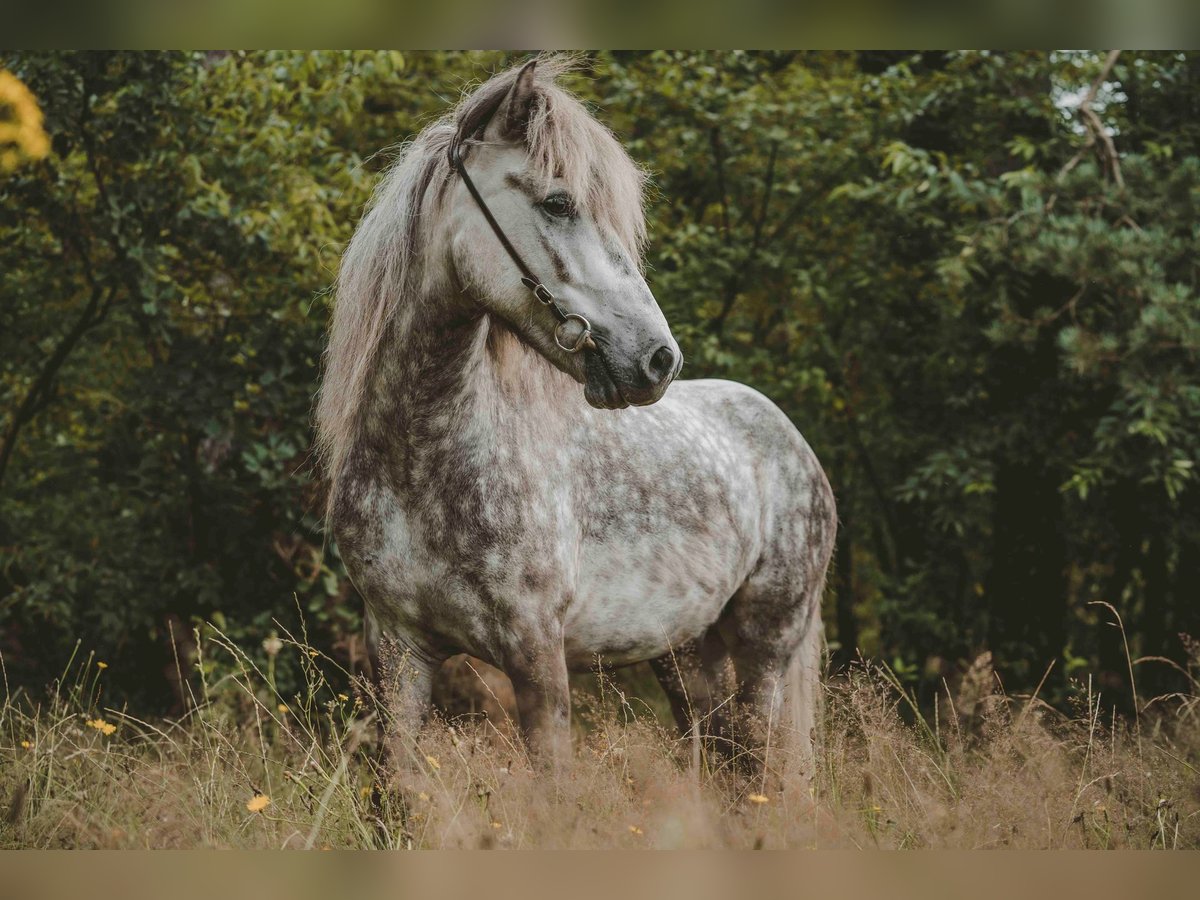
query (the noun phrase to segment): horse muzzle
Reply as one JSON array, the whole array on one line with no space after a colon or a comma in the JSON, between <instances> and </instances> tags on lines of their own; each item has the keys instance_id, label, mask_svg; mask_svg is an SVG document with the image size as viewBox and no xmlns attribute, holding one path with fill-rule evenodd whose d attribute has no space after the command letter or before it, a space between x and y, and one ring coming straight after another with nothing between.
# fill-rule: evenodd
<instances>
[{"instance_id":1,"label":"horse muzzle","mask_svg":"<svg viewBox=\"0 0 1200 900\"><path fill-rule=\"evenodd\" d=\"M585 398L592 407L603 409L620 409L625 407L650 405L661 398L682 367L682 356L674 342L658 344L622 365L600 339L584 353Z\"/></svg>"}]
</instances>

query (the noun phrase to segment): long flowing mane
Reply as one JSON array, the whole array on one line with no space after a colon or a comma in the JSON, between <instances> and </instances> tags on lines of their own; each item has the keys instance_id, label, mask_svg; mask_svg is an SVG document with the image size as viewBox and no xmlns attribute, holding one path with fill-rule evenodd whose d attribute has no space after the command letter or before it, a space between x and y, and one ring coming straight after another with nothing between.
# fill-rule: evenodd
<instances>
[{"instance_id":1,"label":"long flowing mane","mask_svg":"<svg viewBox=\"0 0 1200 900\"><path fill-rule=\"evenodd\" d=\"M493 77L463 97L457 107L404 146L376 188L365 213L342 258L335 286L336 295L316 412L317 450L330 482L330 505L337 495L341 471L356 440L381 345L400 309L423 300L425 239L441 210L451 174L446 153L453 140L475 138L487 125L512 86L521 67L513 67ZM540 57L535 70L537 96L525 140L530 157L545 176L565 179L575 197L583 198L596 219L611 228L633 258L640 261L646 233L643 206L644 174L609 130L594 119L582 103L556 82L573 66L569 56Z\"/></svg>"}]
</instances>

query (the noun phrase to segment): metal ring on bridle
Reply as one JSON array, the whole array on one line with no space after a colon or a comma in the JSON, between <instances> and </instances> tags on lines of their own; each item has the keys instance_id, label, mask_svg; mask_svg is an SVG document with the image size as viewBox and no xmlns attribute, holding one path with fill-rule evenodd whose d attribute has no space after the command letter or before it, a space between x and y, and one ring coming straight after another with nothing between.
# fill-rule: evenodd
<instances>
[{"instance_id":1,"label":"metal ring on bridle","mask_svg":"<svg viewBox=\"0 0 1200 900\"><path fill-rule=\"evenodd\" d=\"M582 315L575 313L567 313L563 321L555 328L554 335L556 344L567 353L576 353L583 349L592 336L592 330L589 321ZM579 321L583 325L583 330L575 341L570 345L563 343L560 335L562 328L574 319Z\"/></svg>"}]
</instances>

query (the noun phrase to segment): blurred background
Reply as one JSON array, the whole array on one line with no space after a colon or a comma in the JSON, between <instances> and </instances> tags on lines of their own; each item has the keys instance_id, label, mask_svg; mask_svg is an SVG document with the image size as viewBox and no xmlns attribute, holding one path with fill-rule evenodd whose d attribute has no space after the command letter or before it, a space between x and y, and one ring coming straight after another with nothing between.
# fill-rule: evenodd
<instances>
[{"instance_id":1,"label":"blurred background","mask_svg":"<svg viewBox=\"0 0 1200 900\"><path fill-rule=\"evenodd\" d=\"M688 359L683 376L736 378L772 396L804 433L826 466L840 505L841 529L824 605L833 673L862 656L885 663L924 701L988 651L1006 689L1065 703L1071 681L1093 681L1118 708L1131 704L1128 658L1163 657L1136 666L1142 697L1182 687L1200 628L1200 505L1194 464L1200 447L1200 300L1197 295L1200 182L1200 54L1169 52L720 52L589 53L572 83L652 175L648 279ZM107 691L146 713L180 711L203 630L217 628L269 663L272 634L291 629L353 671L362 662L361 605L319 523L323 487L312 467L310 414L338 257L393 146L445 111L464 89L521 55L459 52L129 53L0 53L0 207L0 651L7 685L39 691L79 652L108 663Z\"/></svg>"}]
</instances>

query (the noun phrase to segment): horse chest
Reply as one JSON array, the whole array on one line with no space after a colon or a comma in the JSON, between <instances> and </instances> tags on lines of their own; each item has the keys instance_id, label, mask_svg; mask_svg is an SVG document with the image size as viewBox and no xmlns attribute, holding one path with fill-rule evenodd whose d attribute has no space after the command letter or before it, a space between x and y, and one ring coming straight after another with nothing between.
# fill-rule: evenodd
<instances>
[{"instance_id":1,"label":"horse chest","mask_svg":"<svg viewBox=\"0 0 1200 900\"><path fill-rule=\"evenodd\" d=\"M339 546L350 574L378 624L385 630L407 634L418 644L427 643L493 657L499 634L514 618L535 618L562 593L561 582L568 563L564 500L551 496L517 501L510 485L441 481L421 496L402 496L383 489L372 490L359 526L339 536Z\"/></svg>"}]
</instances>

